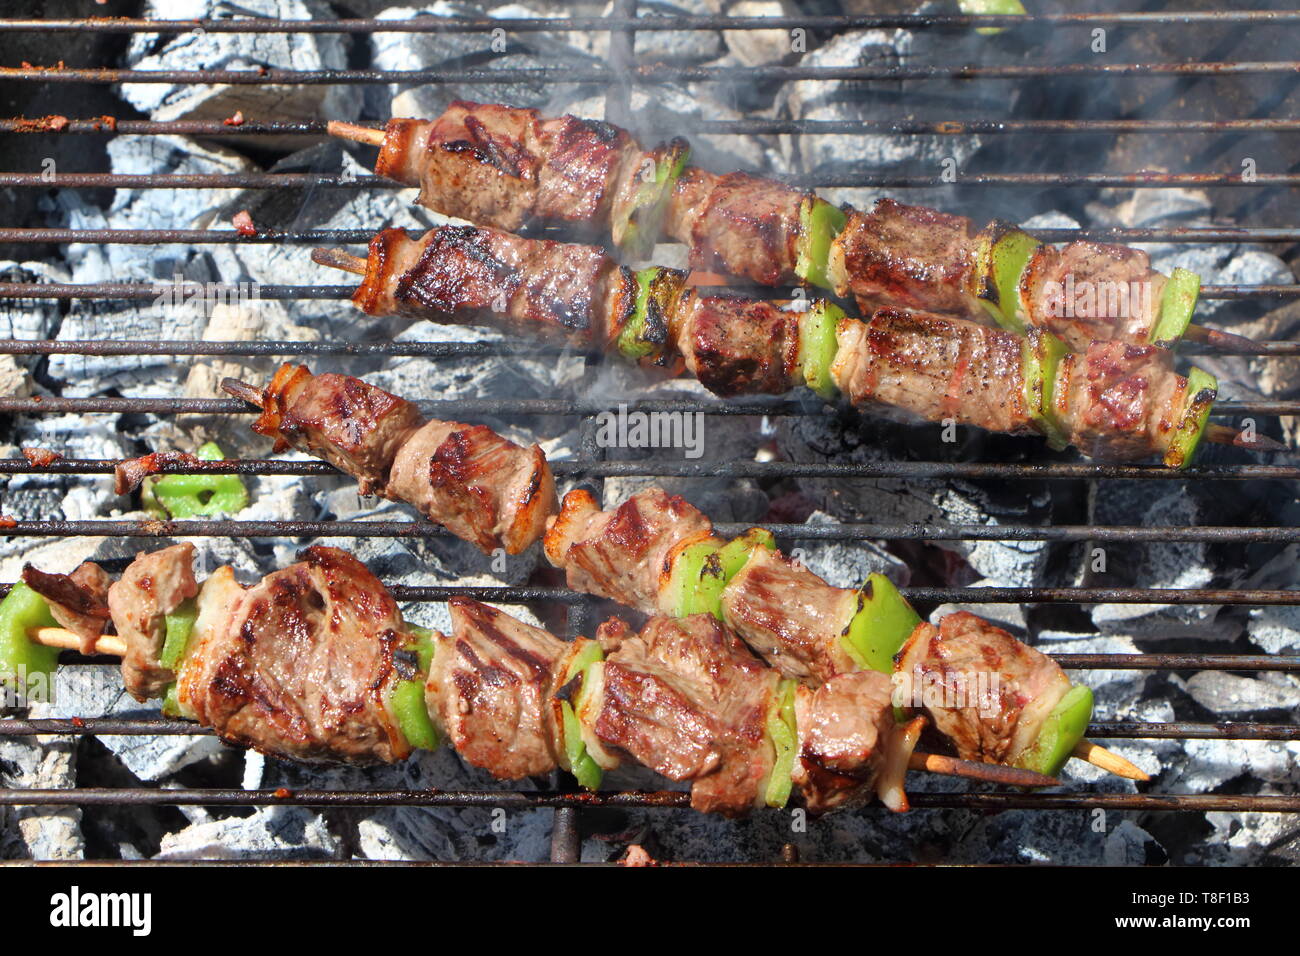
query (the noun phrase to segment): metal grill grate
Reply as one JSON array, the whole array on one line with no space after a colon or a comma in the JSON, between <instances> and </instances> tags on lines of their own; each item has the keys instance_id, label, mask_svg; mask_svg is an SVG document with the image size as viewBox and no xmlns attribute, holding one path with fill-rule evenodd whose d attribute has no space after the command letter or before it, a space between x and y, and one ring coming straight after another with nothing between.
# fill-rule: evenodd
<instances>
[{"instance_id":1,"label":"metal grill grate","mask_svg":"<svg viewBox=\"0 0 1300 956\"><path fill-rule=\"evenodd\" d=\"M634 35L650 31L903 28L966 32L977 24L1033 30L1121 27L1191 32L1212 25L1288 30L1300 24L1300 11L1074 13L1023 18L940 15L638 18L636 0L618 0L611 16L553 19L257 20L154 21L135 19L0 20L0 34L304 33L609 31L609 61L596 69L416 70L140 70L28 67L0 69L3 79L27 83L466 84L520 80L608 83L607 118L626 121L630 89L670 80L727 81L745 77L735 69L638 63ZM946 461L807 464L743 461L708 463L604 460L592 431L600 403L562 399L423 402L424 411L474 415L541 415L582 421L585 437L577 457L556 462L555 474L596 483L613 476L794 478L825 477L1044 480L1300 481L1300 468L1290 464L1214 464L1176 473L1154 466L1078 462L1010 463ZM585 807L683 807L689 798L682 792L344 791L151 790L151 789L0 790L0 804L203 806L289 805L366 807L409 806L555 808L552 859L577 860L577 814ZM760 119L682 121L683 132L748 135L867 134L966 136L1300 132L1300 118L1251 117L1224 121L1062 119L819 121ZM1149 541L1290 543L1300 541L1300 529L1285 527L1158 527L850 524L827 527L771 525L786 540ZM111 341L0 341L0 353L13 355L316 356L413 356L456 360L510 353L549 355L547 348L500 343ZM880 67L771 67L763 81L852 79L857 81L1035 79L1058 77L1203 78L1249 75L1295 76L1300 62L1187 62ZM32 536L437 536L445 532L425 521L92 521L14 521L5 532ZM982 809L1300 812L1300 797L1284 794L916 793L914 807ZM1297 605L1300 593L1286 590L990 587L909 589L910 598L933 602ZM247 237L233 230L0 228L0 243L277 244L364 243L371 233L365 229L271 230ZM1189 187L1300 187L1300 174L1149 173L1075 173L1063 172L996 172L961 178L962 187L1170 188ZM60 173L59 188L394 189L388 179L300 173L152 174ZM141 135L322 137L321 122L245 122L236 129L213 121L99 120L0 120L0 132L18 136ZM1265 654L1058 654L1069 669L1300 671L1300 658ZM10 414L191 413L245 415L248 407L234 399L96 398L0 399L0 412ZM1300 242L1300 227L1205 227L1036 230L1044 241L1190 242ZM1300 740L1300 726L1290 724L1099 721L1088 732L1098 738ZM507 603L550 602L568 606L571 632L588 626L589 598L551 587L396 587L391 589L400 601L439 601L457 593ZM0 720L0 735L201 734L192 723L148 719ZM88 285L4 282L0 296L23 300L136 300L156 298L159 286L125 281ZM742 400L734 402L640 401L632 409L731 415L803 416L822 413L820 402ZM325 463L252 459L166 466L161 470L289 477L334 474ZM854 174L797 178L800 186L904 188L937 185L940 177ZM18 459L0 462L2 474L111 475L115 460L60 460L41 465ZM1204 286L1204 299L1283 301L1300 295L1300 285ZM262 299L334 300L351 297L351 287L335 285L261 286ZM1225 416L1294 416L1300 401L1221 402L1215 413ZM0 188L48 189L39 173L2 172ZM1264 359L1300 355L1300 341L1258 342ZM739 533L741 526L718 525L722 534ZM1214 350L1189 344L1189 355Z\"/></svg>"}]
</instances>

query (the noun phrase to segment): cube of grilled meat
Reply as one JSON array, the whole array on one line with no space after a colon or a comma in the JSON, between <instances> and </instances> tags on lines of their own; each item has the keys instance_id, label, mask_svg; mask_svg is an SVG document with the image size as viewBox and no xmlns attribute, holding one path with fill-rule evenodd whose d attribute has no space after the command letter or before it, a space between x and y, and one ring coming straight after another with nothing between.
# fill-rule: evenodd
<instances>
[{"instance_id":1,"label":"cube of grilled meat","mask_svg":"<svg viewBox=\"0 0 1300 956\"><path fill-rule=\"evenodd\" d=\"M84 562L69 574L46 573L30 565L25 565L22 571L22 580L46 601L55 620L62 626L78 636L82 653L88 654L93 652L98 638L104 631L111 619L107 599L112 580L104 570L92 562Z\"/></svg>"},{"instance_id":2,"label":"cube of grilled meat","mask_svg":"<svg viewBox=\"0 0 1300 956\"><path fill-rule=\"evenodd\" d=\"M607 222L619 178L628 167L635 168L642 152L626 132L607 123L568 116L543 121L535 110L455 100L439 119L430 122L405 119L390 120L375 172L421 188L419 202L446 215L513 231L530 222Z\"/></svg>"},{"instance_id":3,"label":"cube of grilled meat","mask_svg":"<svg viewBox=\"0 0 1300 956\"><path fill-rule=\"evenodd\" d=\"M175 611L186 600L195 596L199 590L192 569L194 550L193 544L183 543L150 553L140 553L108 591L107 602L115 629L128 648L120 664L126 690L138 701L161 696L166 686L175 679L175 673L161 665L159 660L166 634L165 616Z\"/></svg>"},{"instance_id":4,"label":"cube of grilled meat","mask_svg":"<svg viewBox=\"0 0 1300 956\"><path fill-rule=\"evenodd\" d=\"M1132 345L1115 340L1091 343L1084 353L1071 353L1061 361L1057 375L1055 402L1056 414L1068 430L1070 442L1086 455L1113 460L1128 460L1165 452L1180 420L1186 397L1187 380L1173 371L1171 351L1149 345Z\"/></svg>"},{"instance_id":5,"label":"cube of grilled meat","mask_svg":"<svg viewBox=\"0 0 1300 956\"><path fill-rule=\"evenodd\" d=\"M522 237L494 230L462 226L443 226L414 239L398 228L381 231L371 240L365 278L352 299L366 314L430 318L443 323L496 325L523 332L601 347L608 341L607 317L620 315L629 307L617 264L598 247Z\"/></svg>"},{"instance_id":6,"label":"cube of grilled meat","mask_svg":"<svg viewBox=\"0 0 1300 956\"><path fill-rule=\"evenodd\" d=\"M357 479L362 494L377 494L406 504L488 553L500 546L513 555L523 551L539 538L556 506L554 478L538 445L525 449L485 427L425 419L413 404L354 377L333 374L313 375L304 367L284 364L260 398L263 413L254 427L258 432L322 458Z\"/></svg>"},{"instance_id":7,"label":"cube of grilled meat","mask_svg":"<svg viewBox=\"0 0 1300 956\"><path fill-rule=\"evenodd\" d=\"M414 404L354 377L331 373L314 375L304 366L284 363L262 395L262 414L252 428L258 433L276 439L277 451L289 446L325 460L357 480L361 494L383 493L395 455L409 436L425 420Z\"/></svg>"},{"instance_id":8,"label":"cube of grilled meat","mask_svg":"<svg viewBox=\"0 0 1300 956\"><path fill-rule=\"evenodd\" d=\"M675 781L691 781L691 804L697 810L735 816L761 806L776 754L765 734L766 718L779 684L779 675L762 663L711 615L701 614L679 619L654 617L638 635L617 618L601 627L599 636L607 656L582 714L603 744L629 754L642 764Z\"/></svg>"},{"instance_id":9,"label":"cube of grilled meat","mask_svg":"<svg viewBox=\"0 0 1300 956\"><path fill-rule=\"evenodd\" d=\"M778 308L773 302L755 299L703 295L691 290L681 298L674 321L676 345L688 368L707 389L723 397L744 394L782 394L803 383L799 367L799 314Z\"/></svg>"},{"instance_id":10,"label":"cube of grilled meat","mask_svg":"<svg viewBox=\"0 0 1300 956\"><path fill-rule=\"evenodd\" d=\"M814 814L861 803L875 793L889 807L899 812L908 808L903 782L923 721L900 725L895 722L892 704L892 682L887 675L872 670L838 674L814 689L804 684L797 688L795 706L798 747L792 778L806 807Z\"/></svg>"},{"instance_id":11,"label":"cube of grilled meat","mask_svg":"<svg viewBox=\"0 0 1300 956\"><path fill-rule=\"evenodd\" d=\"M448 602L453 622L452 635L434 634L436 648L426 687L426 701L429 711L448 736L452 746L464 760L505 780L546 773L556 768L559 743L550 700L559 689L566 644L545 631L522 622L498 610L467 599L454 598Z\"/></svg>"},{"instance_id":12,"label":"cube of grilled meat","mask_svg":"<svg viewBox=\"0 0 1300 956\"><path fill-rule=\"evenodd\" d=\"M836 384L852 403L888 413L902 413L927 421L952 421L996 431L1013 433L1030 431L1033 425L1024 399L1022 340L1010 332L961 319L881 308L866 323L855 319L841 319L837 332L839 348L831 370Z\"/></svg>"},{"instance_id":13,"label":"cube of grilled meat","mask_svg":"<svg viewBox=\"0 0 1300 956\"><path fill-rule=\"evenodd\" d=\"M396 604L380 582L355 557L332 547L305 548L297 563L268 575L248 590L238 586L229 567L220 568L205 584L198 600L198 614L177 691L181 710L216 731L224 740L284 758L310 762L393 762L409 755L409 748L388 708L387 696L394 682L414 675L403 671L396 654L410 638Z\"/></svg>"},{"instance_id":14,"label":"cube of grilled meat","mask_svg":"<svg viewBox=\"0 0 1300 956\"><path fill-rule=\"evenodd\" d=\"M800 205L809 193L772 181L737 172L719 177L694 167L686 169L675 185L665 221L665 234L689 246L689 265L695 270L728 272L768 286L796 281L797 244L801 233Z\"/></svg>"},{"instance_id":15,"label":"cube of grilled meat","mask_svg":"<svg viewBox=\"0 0 1300 956\"><path fill-rule=\"evenodd\" d=\"M832 587L813 573L776 552L756 547L741 570L731 580L721 594L724 620L755 652L785 676L816 686L840 674L857 668L844 650L840 638L857 610L857 591Z\"/></svg>"},{"instance_id":16,"label":"cube of grilled meat","mask_svg":"<svg viewBox=\"0 0 1300 956\"><path fill-rule=\"evenodd\" d=\"M920 624L896 657L896 673L902 678L907 704L922 707L940 733L950 740L962 759L994 763L1011 763L1036 740L1047 716L1070 688L1069 680L1055 661L984 620L964 611L944 616L937 628L927 623Z\"/></svg>"},{"instance_id":17,"label":"cube of grilled meat","mask_svg":"<svg viewBox=\"0 0 1300 956\"><path fill-rule=\"evenodd\" d=\"M1086 349L1094 341L1148 342L1156 320L1166 278L1151 269L1148 253L1130 247L1079 240L1059 249L1047 244L1039 246L1029 260L1020 278L1021 310L1032 324L1048 329L1078 353Z\"/></svg>"},{"instance_id":18,"label":"cube of grilled meat","mask_svg":"<svg viewBox=\"0 0 1300 956\"><path fill-rule=\"evenodd\" d=\"M851 211L845 227L832 246L831 274L840 276L835 293L855 298L863 315L869 315L881 308L904 308L959 315L982 316L986 313L971 289L975 232L968 218L950 215L926 207L906 205L888 198L878 200L870 213Z\"/></svg>"},{"instance_id":19,"label":"cube of grilled meat","mask_svg":"<svg viewBox=\"0 0 1300 956\"><path fill-rule=\"evenodd\" d=\"M683 499L652 487L632 496L615 509L603 512L589 492L578 488L565 495L561 510L544 537L544 547L551 564L565 570L568 587L581 592L602 596L650 614L659 610L660 580L670 572L672 552L685 541L712 533L709 519Z\"/></svg>"}]
</instances>

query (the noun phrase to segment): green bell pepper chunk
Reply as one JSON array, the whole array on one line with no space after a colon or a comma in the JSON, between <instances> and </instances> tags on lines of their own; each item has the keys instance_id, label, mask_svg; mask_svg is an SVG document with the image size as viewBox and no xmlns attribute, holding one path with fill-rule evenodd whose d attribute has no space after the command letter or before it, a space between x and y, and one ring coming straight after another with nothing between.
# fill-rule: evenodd
<instances>
[{"instance_id":1,"label":"green bell pepper chunk","mask_svg":"<svg viewBox=\"0 0 1300 956\"><path fill-rule=\"evenodd\" d=\"M838 351L837 326L845 314L842 309L830 302L820 300L813 303L799 318L799 359L807 386L820 397L827 400L833 400L838 396L839 390L830 372Z\"/></svg>"},{"instance_id":2,"label":"green bell pepper chunk","mask_svg":"<svg viewBox=\"0 0 1300 956\"><path fill-rule=\"evenodd\" d=\"M1032 327L1026 331L1022 347L1022 385L1025 404L1037 427L1046 437L1050 447L1059 450L1069 445L1068 435L1055 412L1056 387L1060 362L1069 352L1068 346L1060 339L1043 329Z\"/></svg>"},{"instance_id":3,"label":"green bell pepper chunk","mask_svg":"<svg viewBox=\"0 0 1300 956\"><path fill-rule=\"evenodd\" d=\"M249 497L242 480L238 475L168 475L146 481L142 491L142 501L146 510L161 516L179 519L237 513L248 505ZM224 454L214 442L207 442L197 450L196 457L206 461L223 460Z\"/></svg>"},{"instance_id":4,"label":"green bell pepper chunk","mask_svg":"<svg viewBox=\"0 0 1300 956\"><path fill-rule=\"evenodd\" d=\"M0 684L33 699L43 696L52 697L54 673L57 667L59 649L37 644L28 637L28 631L35 628L58 626L46 601L23 582L14 584L0 605Z\"/></svg>"},{"instance_id":5,"label":"green bell pepper chunk","mask_svg":"<svg viewBox=\"0 0 1300 956\"><path fill-rule=\"evenodd\" d=\"M783 679L780 683L768 712L765 728L766 734L774 749L775 757L765 791L765 804L770 807L783 807L788 803L792 790L792 774L797 747L797 728L794 704L797 682L792 679Z\"/></svg>"},{"instance_id":6,"label":"green bell pepper chunk","mask_svg":"<svg viewBox=\"0 0 1300 956\"><path fill-rule=\"evenodd\" d=\"M560 702L562 718L563 752L565 767L586 790L598 790L604 777L602 769L589 754L583 739L582 728L573 704L566 699ZM585 641L583 647L571 658L560 686L564 686L580 675L583 679L583 687L578 690L577 699L581 702L585 684L585 678L590 667L595 663L604 659L603 650L597 641Z\"/></svg>"},{"instance_id":7,"label":"green bell pepper chunk","mask_svg":"<svg viewBox=\"0 0 1300 956\"><path fill-rule=\"evenodd\" d=\"M1177 267L1168 278L1163 288L1157 319L1151 330L1148 341L1153 344L1171 348L1182 338L1191 321L1199 295L1201 280L1199 274Z\"/></svg>"},{"instance_id":8,"label":"green bell pepper chunk","mask_svg":"<svg viewBox=\"0 0 1300 956\"><path fill-rule=\"evenodd\" d=\"M611 225L611 239L631 260L643 259L651 253L660 233L671 194L689 159L690 147L684 140L675 139L657 152L653 178L642 182L630 208Z\"/></svg>"},{"instance_id":9,"label":"green bell pepper chunk","mask_svg":"<svg viewBox=\"0 0 1300 956\"><path fill-rule=\"evenodd\" d=\"M1217 396L1217 378L1198 367L1192 367L1187 377L1186 400L1181 418L1162 460L1167 467L1182 469L1188 467L1193 461L1209 421L1209 417Z\"/></svg>"},{"instance_id":10,"label":"green bell pepper chunk","mask_svg":"<svg viewBox=\"0 0 1300 956\"><path fill-rule=\"evenodd\" d=\"M668 331L667 317L671 312L675 300L685 283L686 274L678 270L661 267L650 267L635 273L638 288L633 314L620 331L616 341L618 352L629 360L636 361L658 356L666 348Z\"/></svg>"},{"instance_id":11,"label":"green bell pepper chunk","mask_svg":"<svg viewBox=\"0 0 1300 956\"><path fill-rule=\"evenodd\" d=\"M893 673L895 656L922 620L889 578L877 573L871 573L858 593L857 608L850 622L841 635L842 647L859 668L879 671L888 675Z\"/></svg>"},{"instance_id":12,"label":"green bell pepper chunk","mask_svg":"<svg viewBox=\"0 0 1300 956\"><path fill-rule=\"evenodd\" d=\"M1015 766L1055 777L1069 758L1074 749L1085 734L1091 717L1094 702L1092 691L1084 685L1073 685L1048 716L1034 744L1015 759Z\"/></svg>"},{"instance_id":13,"label":"green bell pepper chunk","mask_svg":"<svg viewBox=\"0 0 1300 956\"><path fill-rule=\"evenodd\" d=\"M192 598L184 601L171 613L165 615L165 638L158 662L165 668L175 671L185 655L197 616L196 600Z\"/></svg>"},{"instance_id":14,"label":"green bell pepper chunk","mask_svg":"<svg viewBox=\"0 0 1300 956\"><path fill-rule=\"evenodd\" d=\"M982 231L976 250L976 273L982 286L981 301L996 322L1007 331L1024 334L1026 326L1019 313L1019 286L1021 275L1034 251L1041 243L1026 233L1004 222L994 221Z\"/></svg>"},{"instance_id":15,"label":"green bell pepper chunk","mask_svg":"<svg viewBox=\"0 0 1300 956\"><path fill-rule=\"evenodd\" d=\"M753 528L719 548L717 556L723 579L729 583L748 561L752 549L759 545L770 551L776 551L776 541L771 532L762 528Z\"/></svg>"},{"instance_id":16,"label":"green bell pepper chunk","mask_svg":"<svg viewBox=\"0 0 1300 956\"><path fill-rule=\"evenodd\" d=\"M846 225L847 216L841 209L818 197L810 196L804 199L800 207L800 235L797 241L796 275L802 282L827 289L834 289L834 284L829 275L828 264L831 247L835 239Z\"/></svg>"},{"instance_id":17,"label":"green bell pepper chunk","mask_svg":"<svg viewBox=\"0 0 1300 956\"><path fill-rule=\"evenodd\" d=\"M752 549L759 545L775 551L775 540L771 533L762 528L755 528L720 546L713 540L710 549L705 549L706 542L685 548L674 565L669 593L678 595L674 607L677 612L670 616L682 617L698 613L708 613L720 620L724 619L721 604L723 590L747 562ZM700 555L690 555L689 563L682 564L691 548L700 548ZM686 575L678 577L678 565L683 567Z\"/></svg>"},{"instance_id":18,"label":"green bell pepper chunk","mask_svg":"<svg viewBox=\"0 0 1300 956\"><path fill-rule=\"evenodd\" d=\"M415 749L436 750L440 744L439 734L430 717L425 697L425 680L434 655L434 647L431 630L407 623L406 628L411 634L411 639L403 646L403 650L416 653L418 672L415 677L398 681L391 687L388 697L388 707L408 745Z\"/></svg>"},{"instance_id":19,"label":"green bell pepper chunk","mask_svg":"<svg viewBox=\"0 0 1300 956\"><path fill-rule=\"evenodd\" d=\"M680 550L674 558L665 591L668 601L666 609L668 616L681 617L708 611L707 600L699 593L706 585L711 591L715 581L720 580L720 575L715 563L710 560L722 545L715 539L709 538L688 545ZM720 594L722 588L720 583L715 590Z\"/></svg>"},{"instance_id":20,"label":"green bell pepper chunk","mask_svg":"<svg viewBox=\"0 0 1300 956\"><path fill-rule=\"evenodd\" d=\"M979 15L1025 15L1027 11L1020 0L958 0L959 9L964 13ZM979 27L975 31L981 35L995 35L1006 31L1006 27Z\"/></svg>"}]
</instances>

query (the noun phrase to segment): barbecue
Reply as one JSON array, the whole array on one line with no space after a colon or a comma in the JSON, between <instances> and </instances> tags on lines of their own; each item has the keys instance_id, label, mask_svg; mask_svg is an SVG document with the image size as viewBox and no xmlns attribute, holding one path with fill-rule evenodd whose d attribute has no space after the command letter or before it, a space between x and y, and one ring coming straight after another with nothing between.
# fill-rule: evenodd
<instances>
[{"instance_id":1,"label":"barbecue","mask_svg":"<svg viewBox=\"0 0 1300 956\"><path fill-rule=\"evenodd\" d=\"M855 405L931 422L950 421L1005 433L1042 432L1056 448L1072 444L1090 456L1125 461L1159 454L1169 467L1189 466L1203 437L1232 445L1242 441L1234 431L1208 424L1218 385L1212 375L1194 367L1186 378L1174 372L1170 350L1151 345L1131 345L1117 339L1092 341L1083 353L1071 353L1049 332L1036 330L1027 337L955 317L880 308L866 321L850 318L830 302L817 301L800 311L785 310L770 301L702 294L686 287L686 273L656 266L634 274L593 247L524 238L494 230L447 225L414 240L400 229L377 234L364 261L330 249L313 254L318 262L365 276L353 299L365 313L465 323L493 322L531 334L562 338L642 363L685 366L710 390L720 395L781 394L803 385L827 399L841 394ZM1276 447L1263 439L1246 444Z\"/></svg>"},{"instance_id":2,"label":"barbecue","mask_svg":"<svg viewBox=\"0 0 1300 956\"><path fill-rule=\"evenodd\" d=\"M436 120L394 119L381 131L337 121L328 126L333 134L380 147L375 173L420 187L419 202L440 213L511 232L531 222L585 226L605 235L630 259L643 258L661 234L687 246L692 270L725 272L766 286L806 283L854 297L865 316L881 308L912 308L995 322L1019 332L1028 324L1055 332L1079 352L1094 340L1170 345L1184 336L1250 350L1251 343L1236 336L1189 326L1200 285L1199 276L1182 269L1169 278L1152 271L1147 256L1138 250L1092 242L1071 243L1059 251L1005 222L996 221L977 231L967 218L881 198L870 213L840 210L810 192L740 172L720 176L686 164L690 146L679 139L646 152L622 128L569 116L544 120L536 110L458 101ZM1107 295L1092 300L1079 316L1063 302L1066 280L1099 290L1125 289L1123 298ZM1142 301L1131 310L1128 289L1146 289Z\"/></svg>"},{"instance_id":3,"label":"barbecue","mask_svg":"<svg viewBox=\"0 0 1300 956\"><path fill-rule=\"evenodd\" d=\"M6 227L0 380L5 386L4 592L25 575L61 600L39 624L62 644L57 698L0 720L0 839L7 857L123 860L545 860L615 859L631 841L661 860L1277 864L1294 856L1296 581L1288 510L1296 462L1214 447L1215 431L1295 438L1293 296L1296 174L1283 165L1298 127L1285 102L1295 11L1032 12L997 38L976 35L977 19L940 13L877 15L841 2L770 21L618 1L603 17L486 3L396 19L368 8L342 22L262 19L330 16L296 0L239 9L204 0L177 22L114 16L0 22L14 116L4 118ZM419 422L486 424L527 453L539 442L559 492L583 486L606 514L647 486L684 496L713 517L700 564L758 524L774 532L782 553L752 541L744 574L806 571L857 600L869 572L885 571L931 624L906 643L926 743L1007 761L1017 736L924 698L992 627L1017 635L1098 695L1087 737L1115 747L1158 779L1133 785L1075 763L1067 792L998 791L934 777L909 780L910 815L864 807L793 836L790 813L760 812L741 825L687 812L693 794L671 789L627 756L594 793L575 791L573 772L498 787L444 747L397 763L317 765L219 746L215 728L136 705L99 649L112 584L140 550L190 540L199 566L231 563L242 582L281 572L304 545L346 543L401 606L402 618L451 635L449 599L527 607L553 635L596 635L598 600L567 588L536 545L504 560L507 502L484 471L463 486L488 492L463 542L438 522L442 498L410 517L393 499L360 499L338 468L365 468L386 491L389 477L367 461L311 460L318 432L290 433L286 459L246 432L249 404L284 362L358 376L419 406ZM616 244L619 264L693 267L687 288L727 283L686 258L752 284L778 266L814 289L730 289L755 301L831 293L863 325L887 307L914 318L968 322L1050 344L1064 362L1098 342L1159 348L1218 377L1219 389L1197 461L1187 468L1076 458L997 431L907 428L814 401L804 389L712 399L696 381L656 381L590 354L611 349L453 326L358 320L347 306L355 284L305 270L310 247L363 248L381 222L419 234L442 223L388 178L369 175L366 151L327 137L330 117L381 128L390 116L440 116L464 98L533 108L568 139L568 157L549 153L550 225L525 203L516 228L531 236ZM593 419L625 401L633 414L703 416L704 459L598 438ZM103 478L149 450L138 472L202 490L204 510L159 515L151 495L124 501ZM583 136L603 118L614 169L652 143L631 207L597 191ZM861 222L906 224L918 216L944 226L933 255L918 240L864 248ZM741 203L768 198L773 240L747 245ZM1126 312L1080 292L1092 281L1146 287ZM658 665L610 626L608 659L626 644L629 681ZM680 245L649 258L681 185ZM1024 674L1042 700L1066 700L1051 668ZM1105 58L1086 52L1091 27L1121 40ZM225 376L257 384L253 392L220 393ZM775 180L800 198L795 223ZM23 563L71 575L44 582ZM133 680L167 682L145 662ZM909 268L922 278L882 291ZM461 202L498 201L469 188ZM509 827L486 835L501 808Z\"/></svg>"},{"instance_id":4,"label":"barbecue","mask_svg":"<svg viewBox=\"0 0 1300 956\"><path fill-rule=\"evenodd\" d=\"M416 749L436 749L443 736L463 759L503 780L542 775L563 767L593 790L624 753L675 781L692 781L692 807L735 816L762 806L784 807L796 785L808 810L818 813L863 800L872 791L894 810L908 809L902 781L909 765L1025 785L1051 785L1053 778L1032 772L989 774L941 757L913 753L924 719L895 724L889 679L875 671L845 674L814 688L798 687L761 663L713 617L653 618L639 634L618 618L603 624L596 640L567 641L468 598L451 601L452 634L446 635L408 624L381 583L356 559L340 549L315 546L302 551L299 561L245 588L225 565L200 584L193 574L194 546L182 543L138 557L103 594L106 573L89 563L70 575L46 574L30 566L0 608L6 656L0 664L0 679L24 684L53 669L49 651L64 647L119 656L125 689L139 701L162 697L164 712L210 726L226 741L299 762L389 763L404 760Z\"/></svg>"}]
</instances>

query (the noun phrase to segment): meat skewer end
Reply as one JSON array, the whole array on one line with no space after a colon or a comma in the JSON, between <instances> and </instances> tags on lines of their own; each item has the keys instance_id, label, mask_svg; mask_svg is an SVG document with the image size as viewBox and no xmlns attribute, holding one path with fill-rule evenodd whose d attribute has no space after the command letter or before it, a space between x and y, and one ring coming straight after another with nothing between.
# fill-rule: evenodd
<instances>
[{"instance_id":1,"label":"meat skewer end","mask_svg":"<svg viewBox=\"0 0 1300 956\"><path fill-rule=\"evenodd\" d=\"M328 121L327 126L327 133L333 137L375 146L382 146L385 138L385 131L342 121Z\"/></svg>"},{"instance_id":2,"label":"meat skewer end","mask_svg":"<svg viewBox=\"0 0 1300 956\"><path fill-rule=\"evenodd\" d=\"M1150 776L1126 759L1115 753L1085 738L1075 748L1072 755L1104 770L1123 778L1143 782L1150 782Z\"/></svg>"},{"instance_id":3,"label":"meat skewer end","mask_svg":"<svg viewBox=\"0 0 1300 956\"><path fill-rule=\"evenodd\" d=\"M348 272L352 274L365 276L367 269L367 258L353 255L342 250L325 248L317 248L312 250L311 257L312 261L318 264Z\"/></svg>"}]
</instances>

